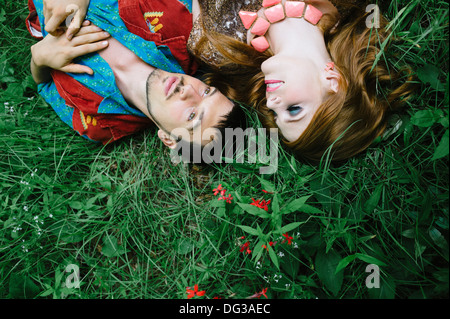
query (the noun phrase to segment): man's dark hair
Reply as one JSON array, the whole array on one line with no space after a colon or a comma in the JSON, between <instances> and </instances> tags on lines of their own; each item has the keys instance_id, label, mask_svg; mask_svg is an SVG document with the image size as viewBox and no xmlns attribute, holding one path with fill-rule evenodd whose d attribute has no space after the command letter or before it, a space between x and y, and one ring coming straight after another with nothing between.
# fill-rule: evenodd
<instances>
[{"instance_id":1,"label":"man's dark hair","mask_svg":"<svg viewBox=\"0 0 450 319\"><path fill-rule=\"evenodd\" d=\"M224 138L215 139L206 145L200 145L191 141L186 141L179 138L177 147L178 153L182 158L182 161L190 163L205 164L205 159L202 155L203 151L206 147L223 150L225 146L230 147L229 143L235 143L232 141L225 139L226 133L225 135L226 129L233 129L240 128L244 130L246 129L248 124L247 121L246 106L239 102L231 100L233 103L233 108L228 114L224 115L217 125L213 127L217 130L216 136L220 136ZM208 162L214 162L214 156L212 156ZM182 151L187 148L189 152Z\"/></svg>"}]
</instances>

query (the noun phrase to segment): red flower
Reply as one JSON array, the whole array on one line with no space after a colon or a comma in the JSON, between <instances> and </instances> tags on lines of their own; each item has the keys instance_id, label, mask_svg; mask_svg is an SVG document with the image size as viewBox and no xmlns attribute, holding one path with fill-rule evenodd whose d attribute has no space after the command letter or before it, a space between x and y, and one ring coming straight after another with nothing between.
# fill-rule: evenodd
<instances>
[{"instance_id":1,"label":"red flower","mask_svg":"<svg viewBox=\"0 0 450 319\"><path fill-rule=\"evenodd\" d=\"M205 293L205 291L198 291L198 286L196 283L194 286L194 290L190 289L192 287L188 287L187 286L186 291L188 294L187 298L189 299L195 296L199 296L200 297L204 295Z\"/></svg>"},{"instance_id":2,"label":"red flower","mask_svg":"<svg viewBox=\"0 0 450 319\"><path fill-rule=\"evenodd\" d=\"M258 292L253 295L247 298L251 299L255 298L259 298L263 295L267 298L268 298L266 294L268 288L264 288L261 292Z\"/></svg>"},{"instance_id":3,"label":"red flower","mask_svg":"<svg viewBox=\"0 0 450 319\"><path fill-rule=\"evenodd\" d=\"M266 299L268 298L266 294L268 288L264 288L261 292L257 293L258 294L258 298L260 298L263 294L266 298Z\"/></svg>"},{"instance_id":4,"label":"red flower","mask_svg":"<svg viewBox=\"0 0 450 319\"><path fill-rule=\"evenodd\" d=\"M218 200L224 200L228 203L232 203L233 196L232 198L231 194L227 194L229 195L227 197L223 196L218 198Z\"/></svg>"},{"instance_id":5,"label":"red flower","mask_svg":"<svg viewBox=\"0 0 450 319\"><path fill-rule=\"evenodd\" d=\"M224 189L223 188L221 184L219 184L217 188L213 189L215 197L220 191L224 190L222 191L227 191Z\"/></svg>"},{"instance_id":6,"label":"red flower","mask_svg":"<svg viewBox=\"0 0 450 319\"><path fill-rule=\"evenodd\" d=\"M241 245L240 250L240 252L244 252L244 250L246 254L250 254L251 252L251 250L249 248L249 242L244 243L246 244Z\"/></svg>"},{"instance_id":7,"label":"red flower","mask_svg":"<svg viewBox=\"0 0 450 319\"><path fill-rule=\"evenodd\" d=\"M266 211L268 211L268 205L269 205L271 201L269 199L267 202L264 200L256 200L252 198L252 202L253 201L250 205L251 205L264 209Z\"/></svg>"},{"instance_id":8,"label":"red flower","mask_svg":"<svg viewBox=\"0 0 450 319\"><path fill-rule=\"evenodd\" d=\"M271 241L269 242L269 246L273 246L275 243ZM268 252L268 247L266 245L262 245L263 248L267 249Z\"/></svg>"},{"instance_id":9,"label":"red flower","mask_svg":"<svg viewBox=\"0 0 450 319\"><path fill-rule=\"evenodd\" d=\"M293 237L288 235L288 233L286 233L282 235L287 239L283 240L283 243L287 241L288 241L288 245L291 245Z\"/></svg>"}]
</instances>

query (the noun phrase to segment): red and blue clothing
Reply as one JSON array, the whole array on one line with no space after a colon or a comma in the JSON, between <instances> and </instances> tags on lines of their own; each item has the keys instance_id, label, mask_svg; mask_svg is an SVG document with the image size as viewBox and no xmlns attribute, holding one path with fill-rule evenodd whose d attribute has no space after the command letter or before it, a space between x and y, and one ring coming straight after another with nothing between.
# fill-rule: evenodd
<instances>
[{"instance_id":1,"label":"red and blue clothing","mask_svg":"<svg viewBox=\"0 0 450 319\"><path fill-rule=\"evenodd\" d=\"M193 75L198 67L187 51L187 43L192 26L192 0L91 0L86 19L106 31L148 64L166 71ZM75 59L75 63L87 65L94 70L94 75L64 73L52 69L52 81L38 85L38 92L52 107L63 121L84 137L106 144L137 132L150 126L152 122L141 111L127 104L117 86L113 72L105 60L97 52ZM40 40L46 36L43 12L43 0L29 0L30 14L27 19L27 27L32 36Z\"/></svg>"}]
</instances>

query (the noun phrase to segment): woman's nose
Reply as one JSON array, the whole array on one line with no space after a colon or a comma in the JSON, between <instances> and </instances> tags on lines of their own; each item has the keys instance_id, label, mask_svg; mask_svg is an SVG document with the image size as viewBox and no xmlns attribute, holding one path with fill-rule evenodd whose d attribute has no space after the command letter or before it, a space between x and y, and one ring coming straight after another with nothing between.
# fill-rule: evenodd
<instances>
[{"instance_id":1,"label":"woman's nose","mask_svg":"<svg viewBox=\"0 0 450 319\"><path fill-rule=\"evenodd\" d=\"M271 109L276 109L280 103L281 101L280 97L276 96L271 96L267 98L267 103L266 103L268 108Z\"/></svg>"}]
</instances>

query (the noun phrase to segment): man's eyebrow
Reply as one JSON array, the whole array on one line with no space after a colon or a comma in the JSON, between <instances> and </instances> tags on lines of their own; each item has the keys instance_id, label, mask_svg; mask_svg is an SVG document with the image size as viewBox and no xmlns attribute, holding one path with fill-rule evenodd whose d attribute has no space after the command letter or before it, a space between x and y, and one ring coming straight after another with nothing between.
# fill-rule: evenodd
<instances>
[{"instance_id":1,"label":"man's eyebrow","mask_svg":"<svg viewBox=\"0 0 450 319\"><path fill-rule=\"evenodd\" d=\"M217 88L213 87L213 91L207 96L209 97L213 95L217 92L218 92Z\"/></svg>"}]
</instances>

